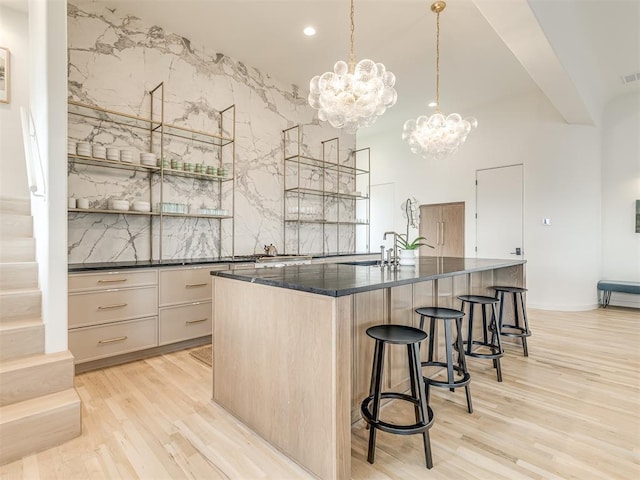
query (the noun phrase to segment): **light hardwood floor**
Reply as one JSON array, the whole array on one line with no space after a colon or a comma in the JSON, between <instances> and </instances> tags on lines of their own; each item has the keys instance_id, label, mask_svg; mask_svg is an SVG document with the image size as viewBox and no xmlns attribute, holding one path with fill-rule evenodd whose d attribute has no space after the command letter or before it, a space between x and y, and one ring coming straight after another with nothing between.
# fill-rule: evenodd
<instances>
[{"instance_id":1,"label":"light hardwood floor","mask_svg":"<svg viewBox=\"0 0 640 480\"><path fill-rule=\"evenodd\" d=\"M453 393L443 389L433 389L431 404L437 418L431 432L434 469L425 469L420 436L405 437L379 433L375 465L366 463L367 432L359 423L352 429L352 478L399 479L640 479L640 311L613 307L587 312L565 312L529 311L532 334L529 343L530 357L523 358L521 348L509 344L503 363L504 382L497 383L489 362L471 358L473 415L466 413L463 388ZM0 467L0 478L51 479L127 478L157 479L174 478L292 479L312 478L211 402L211 370L183 351L76 376L75 383L83 402L83 435L63 445ZM386 418L411 417L412 412L390 404L383 412Z\"/></svg>"}]
</instances>

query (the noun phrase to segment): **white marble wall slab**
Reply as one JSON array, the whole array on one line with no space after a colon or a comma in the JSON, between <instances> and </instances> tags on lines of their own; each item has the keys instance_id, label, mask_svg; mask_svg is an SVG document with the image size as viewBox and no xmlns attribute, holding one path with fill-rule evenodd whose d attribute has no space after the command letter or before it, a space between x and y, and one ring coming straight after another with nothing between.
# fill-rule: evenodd
<instances>
[{"instance_id":1,"label":"white marble wall slab","mask_svg":"<svg viewBox=\"0 0 640 480\"><path fill-rule=\"evenodd\" d=\"M235 158L235 200L229 188L223 194L223 203L234 209L234 221L182 218L165 219L162 226L162 258L194 258L261 253L263 244L274 243L281 252L290 251L290 241L284 249L284 179L282 130L296 124L303 124L303 154L322 157L322 140L340 137L339 162L347 162L356 139L319 122L304 98L298 96L296 88L222 54L192 43L187 39L127 14L125 2L116 3L114 9L91 3L73 4L68 5L69 99L145 117L151 117L150 90L164 81L165 121L207 131L220 131L220 117L216 112L235 104L235 148L224 147L222 162L230 166ZM141 260L159 255L159 221L145 217L83 213L69 215L69 263L85 262ZM69 194L88 198L95 205L101 205L111 196L129 199L148 199L154 203L159 199L158 175L149 180L146 174L77 166L69 168ZM70 138L133 149L137 153L150 150L150 136L144 131L110 127L103 123L70 118ZM218 184L187 178L166 178L163 187L164 201L216 208ZM163 147L165 157L214 165L219 161L220 151L198 143L166 138ZM341 235L340 246L353 243L353 229L322 234L320 226L308 226L300 236L300 253L317 253L337 243L337 235ZM354 189L349 180L342 178L338 187L346 191ZM230 136L234 124L225 116L224 133ZM159 140L154 135L153 150L159 152ZM153 106L157 118L158 105Z\"/></svg>"}]
</instances>

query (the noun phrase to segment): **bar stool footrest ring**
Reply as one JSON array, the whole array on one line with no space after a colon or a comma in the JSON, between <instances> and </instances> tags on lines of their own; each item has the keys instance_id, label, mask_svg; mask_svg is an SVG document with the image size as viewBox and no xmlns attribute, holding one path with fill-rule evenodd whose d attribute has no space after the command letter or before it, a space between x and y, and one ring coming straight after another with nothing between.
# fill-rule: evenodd
<instances>
[{"instance_id":1,"label":"bar stool footrest ring","mask_svg":"<svg viewBox=\"0 0 640 480\"><path fill-rule=\"evenodd\" d=\"M501 331L500 333L502 336L515 337L527 337L533 335L526 328L514 325L503 324L501 328L505 328L509 329L516 330L521 333L513 332L505 332Z\"/></svg>"},{"instance_id":2,"label":"bar stool footrest ring","mask_svg":"<svg viewBox=\"0 0 640 480\"><path fill-rule=\"evenodd\" d=\"M451 383L444 381L435 380L425 376L423 376L424 382L432 386L444 388L456 388L463 387L469 384L471 378L469 373L465 372L463 368L457 365L453 365L453 370L463 377ZM422 367L432 366L446 368L448 366L446 362L432 361L422 361L421 364Z\"/></svg>"},{"instance_id":3,"label":"bar stool footrest ring","mask_svg":"<svg viewBox=\"0 0 640 480\"><path fill-rule=\"evenodd\" d=\"M479 358L490 359L496 359L500 358L504 356L504 350L501 350L497 345L483 342L478 340L473 340L472 345L480 346L488 348L492 353L480 353L476 352L464 353L468 356ZM468 345L468 341L463 341L464 345Z\"/></svg>"},{"instance_id":4,"label":"bar stool footrest ring","mask_svg":"<svg viewBox=\"0 0 640 480\"><path fill-rule=\"evenodd\" d=\"M364 420L373 427L385 432L394 434L407 435L421 433L427 430L432 426L434 419L434 415L431 407L427 406L427 414L428 418L426 422L419 422L409 425L401 425L393 424L379 420L374 420L368 406L373 400L374 396L370 395L363 400L361 406L361 412ZM389 398L407 401L417 406L419 401L410 395L396 392L382 392L380 395L380 400Z\"/></svg>"}]
</instances>

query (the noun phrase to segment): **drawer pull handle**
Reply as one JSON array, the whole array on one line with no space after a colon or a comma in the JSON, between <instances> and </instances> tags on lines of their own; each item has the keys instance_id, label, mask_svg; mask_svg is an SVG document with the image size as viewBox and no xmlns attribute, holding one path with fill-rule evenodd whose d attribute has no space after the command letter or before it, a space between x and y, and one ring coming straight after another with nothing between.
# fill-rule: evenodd
<instances>
[{"instance_id":1,"label":"drawer pull handle","mask_svg":"<svg viewBox=\"0 0 640 480\"><path fill-rule=\"evenodd\" d=\"M117 283L126 282L127 280L127 278L117 278L115 279L99 279L98 282L99 284L104 283Z\"/></svg>"},{"instance_id":2,"label":"drawer pull handle","mask_svg":"<svg viewBox=\"0 0 640 480\"><path fill-rule=\"evenodd\" d=\"M200 323L204 322L208 320L207 318L201 318L203 319L193 320L188 320L184 323L188 324L191 324Z\"/></svg>"},{"instance_id":3,"label":"drawer pull handle","mask_svg":"<svg viewBox=\"0 0 640 480\"><path fill-rule=\"evenodd\" d=\"M200 287L205 286L209 284L205 282L205 283L187 284L186 283L185 287L188 288Z\"/></svg>"},{"instance_id":4,"label":"drawer pull handle","mask_svg":"<svg viewBox=\"0 0 640 480\"><path fill-rule=\"evenodd\" d=\"M129 304L125 303L121 303L123 304L118 304L102 306L98 306L98 310L104 310L109 309L126 307Z\"/></svg>"},{"instance_id":5,"label":"drawer pull handle","mask_svg":"<svg viewBox=\"0 0 640 480\"><path fill-rule=\"evenodd\" d=\"M127 340L128 337L126 336L120 336L122 337L118 337L110 339L102 340L98 341L99 344L105 344L117 342Z\"/></svg>"}]
</instances>

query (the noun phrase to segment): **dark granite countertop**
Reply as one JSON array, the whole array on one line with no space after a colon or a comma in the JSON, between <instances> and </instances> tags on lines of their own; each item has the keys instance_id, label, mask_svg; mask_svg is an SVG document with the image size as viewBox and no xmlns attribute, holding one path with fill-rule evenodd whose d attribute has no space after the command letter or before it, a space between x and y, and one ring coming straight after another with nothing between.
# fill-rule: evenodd
<instances>
[{"instance_id":1,"label":"dark granite countertop","mask_svg":"<svg viewBox=\"0 0 640 480\"><path fill-rule=\"evenodd\" d=\"M211 272L211 275L243 281L303 291L317 294L338 297L368 291L475 272L524 264L526 260L511 260L441 257L425 257L418 259L416 266L401 266L396 270L374 266L335 263L331 264L297 265L278 268L270 268Z\"/></svg>"},{"instance_id":2,"label":"dark granite countertop","mask_svg":"<svg viewBox=\"0 0 640 480\"><path fill-rule=\"evenodd\" d=\"M177 266L195 266L203 264L226 263L249 263L256 262L259 257L264 255L243 255L231 257L223 257L188 259L147 260L137 261L109 262L83 263L78 263L68 264L68 272L81 272L107 270L127 269L134 268L168 267ZM324 254L310 255L314 258L345 257L356 257L360 255L372 255L368 253L349 253L347 254Z\"/></svg>"}]
</instances>

